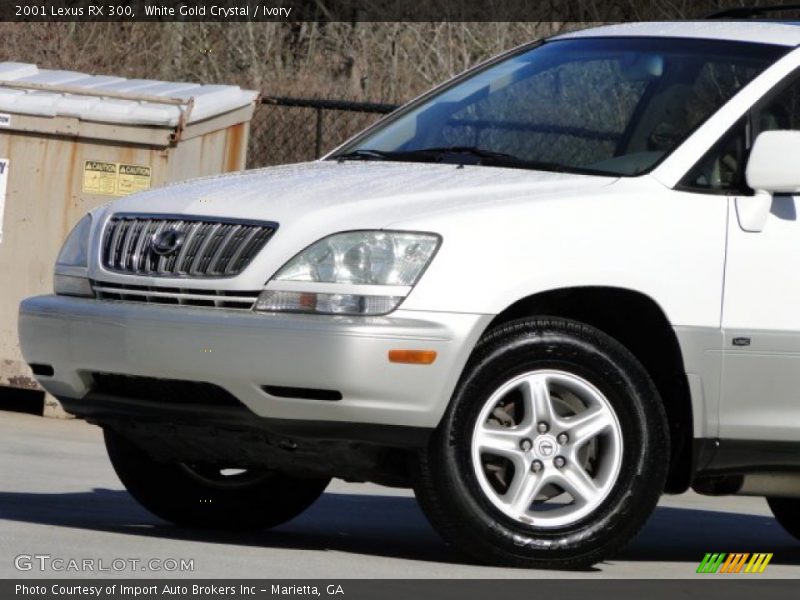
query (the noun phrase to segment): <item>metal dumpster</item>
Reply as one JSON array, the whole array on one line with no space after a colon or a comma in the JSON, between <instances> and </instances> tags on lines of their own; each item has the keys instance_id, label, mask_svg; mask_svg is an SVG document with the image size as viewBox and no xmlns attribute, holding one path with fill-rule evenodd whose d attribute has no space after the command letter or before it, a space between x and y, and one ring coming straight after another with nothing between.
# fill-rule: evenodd
<instances>
[{"instance_id":1,"label":"metal dumpster","mask_svg":"<svg viewBox=\"0 0 800 600\"><path fill-rule=\"evenodd\" d=\"M52 268L61 244L75 223L90 209L121 196L187 178L244 169L250 122L258 94L235 86L134 80L111 76L94 76L77 72L38 69L34 64L0 62L0 386L39 389L19 353L16 327L18 303L25 297L52 291Z\"/></svg>"}]
</instances>

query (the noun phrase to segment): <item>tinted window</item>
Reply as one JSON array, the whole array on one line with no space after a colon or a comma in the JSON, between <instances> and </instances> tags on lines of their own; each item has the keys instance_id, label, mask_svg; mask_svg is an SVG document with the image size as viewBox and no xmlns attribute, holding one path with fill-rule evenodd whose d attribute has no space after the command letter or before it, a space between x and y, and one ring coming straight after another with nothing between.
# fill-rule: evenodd
<instances>
[{"instance_id":1,"label":"tinted window","mask_svg":"<svg viewBox=\"0 0 800 600\"><path fill-rule=\"evenodd\" d=\"M743 119L727 133L687 175L681 183L680 187L691 190L724 193L749 193L744 174L748 152L747 143L747 119Z\"/></svg>"},{"instance_id":2,"label":"tinted window","mask_svg":"<svg viewBox=\"0 0 800 600\"><path fill-rule=\"evenodd\" d=\"M647 171L678 146L695 129L773 61L784 54L787 48L734 42L646 38L572 39L550 42L507 59L472 75L341 151L372 150L384 153L369 159L449 161L459 157L419 153L426 149L469 148L507 155L518 160L517 164L490 157L478 164L598 172L612 174L633 175Z\"/></svg>"},{"instance_id":3,"label":"tinted window","mask_svg":"<svg viewBox=\"0 0 800 600\"><path fill-rule=\"evenodd\" d=\"M618 61L609 59L570 62L524 78L456 111L442 123L441 130L429 133L427 143L433 145L478 146L515 155L526 159L571 164L591 164L611 156L647 86L645 80L628 80Z\"/></svg>"},{"instance_id":4,"label":"tinted window","mask_svg":"<svg viewBox=\"0 0 800 600\"><path fill-rule=\"evenodd\" d=\"M749 152L747 128L747 119L743 119L711 149L708 153L687 175L680 184L683 188L691 190L724 193L753 193L746 184L745 169ZM757 134L763 131L778 130L800 130L800 79L796 79L753 110L752 120Z\"/></svg>"},{"instance_id":5,"label":"tinted window","mask_svg":"<svg viewBox=\"0 0 800 600\"><path fill-rule=\"evenodd\" d=\"M800 80L796 80L767 103L758 113L758 125L759 131L776 130L800 130Z\"/></svg>"}]
</instances>

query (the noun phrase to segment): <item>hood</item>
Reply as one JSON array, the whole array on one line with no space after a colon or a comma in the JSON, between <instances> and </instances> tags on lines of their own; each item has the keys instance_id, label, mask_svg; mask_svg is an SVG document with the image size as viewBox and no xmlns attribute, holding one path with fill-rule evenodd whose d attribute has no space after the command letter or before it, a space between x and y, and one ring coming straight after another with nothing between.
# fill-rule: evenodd
<instances>
[{"instance_id":1,"label":"hood","mask_svg":"<svg viewBox=\"0 0 800 600\"><path fill-rule=\"evenodd\" d=\"M381 228L409 218L417 219L427 213L445 210L468 210L471 205L508 199L560 195L584 188L606 185L615 180L611 178L503 168L416 163L350 161L339 163L333 161L318 161L197 179L156 189L114 202L110 211L210 216L275 221L282 227L302 221L309 227L314 222L326 223L334 229Z\"/></svg>"},{"instance_id":2,"label":"hood","mask_svg":"<svg viewBox=\"0 0 800 600\"><path fill-rule=\"evenodd\" d=\"M229 289L258 289L265 281L264 277L273 273L298 252L321 238L337 232L362 229L404 229L404 222L413 221L413 228L434 232L442 217L448 220L451 213L466 216L503 203L507 206L514 202L527 204L538 199L553 200L585 188L600 187L614 182L615 178L574 175L488 167L388 162L321 161L242 172L193 180L156 189L118 200L97 211L98 223L116 212L217 217L276 222L279 227L266 248L236 280L228 284ZM124 282L126 276L101 271L96 263L91 269L97 279ZM218 286L214 279L197 279L191 284L197 288ZM147 285L169 285L169 279L140 280ZM99 245L102 226L95 229L94 243Z\"/></svg>"}]
</instances>

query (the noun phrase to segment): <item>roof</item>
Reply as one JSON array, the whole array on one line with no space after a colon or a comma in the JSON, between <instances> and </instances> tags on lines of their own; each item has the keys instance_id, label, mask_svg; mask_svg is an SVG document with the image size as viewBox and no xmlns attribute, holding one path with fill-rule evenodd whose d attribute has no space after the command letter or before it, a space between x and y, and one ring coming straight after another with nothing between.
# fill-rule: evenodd
<instances>
[{"instance_id":1,"label":"roof","mask_svg":"<svg viewBox=\"0 0 800 600\"><path fill-rule=\"evenodd\" d=\"M552 39L565 39L591 37L639 36L708 39L738 41L788 46L792 47L800 45L800 26L795 22L753 21L737 21L707 20L700 21L636 22L589 28L556 36Z\"/></svg>"},{"instance_id":2,"label":"roof","mask_svg":"<svg viewBox=\"0 0 800 600\"><path fill-rule=\"evenodd\" d=\"M228 85L203 85L192 83L125 78L113 76L93 75L72 71L40 69L33 64L0 61L0 112L45 116L49 117L64 116L99 122L164 126L177 126L184 114L186 123L200 121L245 106L254 101L259 93Z\"/></svg>"}]
</instances>

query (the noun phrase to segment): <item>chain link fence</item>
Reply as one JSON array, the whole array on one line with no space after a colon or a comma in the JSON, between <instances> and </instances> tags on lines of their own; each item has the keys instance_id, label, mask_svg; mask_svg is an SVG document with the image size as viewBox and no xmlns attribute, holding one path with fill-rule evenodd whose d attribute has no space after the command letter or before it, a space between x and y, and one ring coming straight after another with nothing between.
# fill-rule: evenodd
<instances>
[{"instance_id":1,"label":"chain link fence","mask_svg":"<svg viewBox=\"0 0 800 600\"><path fill-rule=\"evenodd\" d=\"M312 99L277 97L263 97L255 112L251 125L248 158L248 167L259 167L312 160L324 154L395 109L397 105L321 99Z\"/></svg>"}]
</instances>

